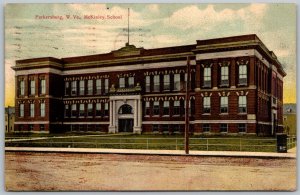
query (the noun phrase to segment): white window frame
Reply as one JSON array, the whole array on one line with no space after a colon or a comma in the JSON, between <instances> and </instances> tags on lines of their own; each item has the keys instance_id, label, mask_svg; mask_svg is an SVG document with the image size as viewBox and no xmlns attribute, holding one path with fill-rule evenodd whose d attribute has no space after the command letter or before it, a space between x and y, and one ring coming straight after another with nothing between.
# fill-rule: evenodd
<instances>
[{"instance_id":1,"label":"white window frame","mask_svg":"<svg viewBox=\"0 0 300 195\"><path fill-rule=\"evenodd\" d=\"M30 103L30 117L34 117L35 115L35 107L34 103Z\"/></svg>"},{"instance_id":2,"label":"white window frame","mask_svg":"<svg viewBox=\"0 0 300 195\"><path fill-rule=\"evenodd\" d=\"M211 97L203 97L203 113L207 114L210 113L211 113ZM205 110L208 109L209 109L209 112Z\"/></svg>"},{"instance_id":3,"label":"white window frame","mask_svg":"<svg viewBox=\"0 0 300 195\"><path fill-rule=\"evenodd\" d=\"M239 114L240 113L247 113L247 96L239 96L238 103ZM245 109L245 111L241 111L241 109Z\"/></svg>"},{"instance_id":4,"label":"white window frame","mask_svg":"<svg viewBox=\"0 0 300 195\"><path fill-rule=\"evenodd\" d=\"M174 74L174 91L180 91L180 74L178 73L179 74Z\"/></svg>"},{"instance_id":5,"label":"white window frame","mask_svg":"<svg viewBox=\"0 0 300 195\"><path fill-rule=\"evenodd\" d=\"M30 80L30 95L35 95L35 80Z\"/></svg>"},{"instance_id":6,"label":"white window frame","mask_svg":"<svg viewBox=\"0 0 300 195\"><path fill-rule=\"evenodd\" d=\"M45 102L41 102L40 105L40 115L41 117L45 117Z\"/></svg>"},{"instance_id":7,"label":"white window frame","mask_svg":"<svg viewBox=\"0 0 300 195\"><path fill-rule=\"evenodd\" d=\"M85 104L79 104L79 117L84 117L85 115Z\"/></svg>"},{"instance_id":8,"label":"white window frame","mask_svg":"<svg viewBox=\"0 0 300 195\"><path fill-rule=\"evenodd\" d=\"M41 79L40 83L41 81L40 85L41 83L41 93L42 95L46 94L46 80L45 79Z\"/></svg>"},{"instance_id":9,"label":"white window frame","mask_svg":"<svg viewBox=\"0 0 300 195\"><path fill-rule=\"evenodd\" d=\"M100 85L102 85L101 81L102 83L101 79L97 79L96 82L96 94L101 94L102 93L101 89L102 91L102 86Z\"/></svg>"},{"instance_id":10,"label":"white window frame","mask_svg":"<svg viewBox=\"0 0 300 195\"><path fill-rule=\"evenodd\" d=\"M150 80L150 76L148 76L150 75L146 76L145 81L146 85L145 83L146 88L146 92L150 92L150 87L151 85Z\"/></svg>"},{"instance_id":11,"label":"white window frame","mask_svg":"<svg viewBox=\"0 0 300 195\"><path fill-rule=\"evenodd\" d=\"M154 83L153 90L155 92L159 92L160 90L160 75L154 75L153 78L153 85Z\"/></svg>"},{"instance_id":12,"label":"white window frame","mask_svg":"<svg viewBox=\"0 0 300 195\"><path fill-rule=\"evenodd\" d=\"M239 84L247 84L247 65L245 64L241 64L243 65L239 65ZM246 80L246 82L243 81Z\"/></svg>"},{"instance_id":13,"label":"white window frame","mask_svg":"<svg viewBox=\"0 0 300 195\"><path fill-rule=\"evenodd\" d=\"M133 76L132 77L128 77L128 86L129 88L133 88L134 86L134 80L135 80Z\"/></svg>"},{"instance_id":14,"label":"white window frame","mask_svg":"<svg viewBox=\"0 0 300 195\"><path fill-rule=\"evenodd\" d=\"M87 88L87 93L88 95L92 95L93 93L93 80L89 80L87 81L88 87L87 85L88 90Z\"/></svg>"},{"instance_id":15,"label":"white window frame","mask_svg":"<svg viewBox=\"0 0 300 195\"><path fill-rule=\"evenodd\" d=\"M220 99L220 113L224 113L228 113L228 96L221 96ZM224 110L226 107L226 112Z\"/></svg>"},{"instance_id":16,"label":"white window frame","mask_svg":"<svg viewBox=\"0 0 300 195\"><path fill-rule=\"evenodd\" d=\"M85 93L85 81L84 80L80 80L79 83L79 95L84 95Z\"/></svg>"},{"instance_id":17,"label":"white window frame","mask_svg":"<svg viewBox=\"0 0 300 195\"><path fill-rule=\"evenodd\" d=\"M203 78L204 82L204 85L202 86L207 87L211 87L211 67L205 67L204 70Z\"/></svg>"},{"instance_id":18,"label":"white window frame","mask_svg":"<svg viewBox=\"0 0 300 195\"><path fill-rule=\"evenodd\" d=\"M25 95L25 82L26 81L22 80L20 82L20 95L23 96Z\"/></svg>"},{"instance_id":19,"label":"white window frame","mask_svg":"<svg viewBox=\"0 0 300 195\"><path fill-rule=\"evenodd\" d=\"M154 101L153 104L153 116L159 116L160 114L160 102L158 101ZM158 107L158 114L155 114L155 109L156 111L155 107Z\"/></svg>"},{"instance_id":20,"label":"white window frame","mask_svg":"<svg viewBox=\"0 0 300 195\"><path fill-rule=\"evenodd\" d=\"M125 77L120 77L119 80L119 88L125 88Z\"/></svg>"},{"instance_id":21,"label":"white window frame","mask_svg":"<svg viewBox=\"0 0 300 195\"><path fill-rule=\"evenodd\" d=\"M77 81L72 81L71 84L71 95L74 95L72 96L77 95Z\"/></svg>"},{"instance_id":22,"label":"white window frame","mask_svg":"<svg viewBox=\"0 0 300 195\"><path fill-rule=\"evenodd\" d=\"M168 101L164 101L163 106L163 115L165 116L169 116L170 114L170 102ZM168 109L168 113L165 113L165 109Z\"/></svg>"},{"instance_id":23,"label":"white window frame","mask_svg":"<svg viewBox=\"0 0 300 195\"><path fill-rule=\"evenodd\" d=\"M170 75L168 74L166 75L164 75L164 91L170 91Z\"/></svg>"},{"instance_id":24,"label":"white window frame","mask_svg":"<svg viewBox=\"0 0 300 195\"><path fill-rule=\"evenodd\" d=\"M105 79L105 84L104 82L105 86L105 93L108 93L109 91L109 79Z\"/></svg>"},{"instance_id":25,"label":"white window frame","mask_svg":"<svg viewBox=\"0 0 300 195\"><path fill-rule=\"evenodd\" d=\"M222 66L221 69L221 85L229 85L229 67L227 66Z\"/></svg>"},{"instance_id":26,"label":"white window frame","mask_svg":"<svg viewBox=\"0 0 300 195\"><path fill-rule=\"evenodd\" d=\"M19 108L20 110L19 115L20 117L24 117L24 104L19 104Z\"/></svg>"}]
</instances>

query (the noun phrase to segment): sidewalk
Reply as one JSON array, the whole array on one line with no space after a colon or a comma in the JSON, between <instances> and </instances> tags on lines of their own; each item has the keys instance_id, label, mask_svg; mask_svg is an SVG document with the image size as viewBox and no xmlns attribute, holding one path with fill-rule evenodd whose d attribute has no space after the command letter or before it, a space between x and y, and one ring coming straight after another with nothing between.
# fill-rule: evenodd
<instances>
[{"instance_id":1,"label":"sidewalk","mask_svg":"<svg viewBox=\"0 0 300 195\"><path fill-rule=\"evenodd\" d=\"M88 153L111 154L128 154L132 155L136 154L151 155L188 155L182 150L148 150L126 149L112 149L78 148L58 148L24 147L5 147L5 152L54 152L77 153ZM275 158L296 158L296 148L288 150L288 153L283 153L261 152L250 152L228 151L190 151L190 156L199 156L232 157L252 157Z\"/></svg>"}]
</instances>

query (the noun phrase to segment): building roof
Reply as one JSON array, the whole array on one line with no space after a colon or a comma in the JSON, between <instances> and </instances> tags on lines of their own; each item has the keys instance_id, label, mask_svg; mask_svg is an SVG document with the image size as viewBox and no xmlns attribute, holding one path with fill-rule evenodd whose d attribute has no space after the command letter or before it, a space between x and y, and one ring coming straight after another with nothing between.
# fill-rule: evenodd
<instances>
[{"instance_id":1,"label":"building roof","mask_svg":"<svg viewBox=\"0 0 300 195\"><path fill-rule=\"evenodd\" d=\"M143 60L148 60L154 57L161 56L161 59L166 58L173 55L194 55L198 53L206 53L216 51L224 51L241 49L250 48L254 48L258 50L273 64L275 64L281 74L285 76L286 74L281 64L278 60L276 55L266 47L256 34L247 34L249 35L244 35L228 37L210 39L202 40L197 40L197 44L187 45L168 47L149 49L137 48L133 45L126 44L125 46L117 50L107 53L92 55L69 57L59 59L51 57L36 58L19 60L16 61L16 66L12 68L16 70L24 68L25 69L38 64L39 65L51 66L55 68L61 69L66 68L70 65L74 68L73 64L78 64L88 62L103 62L115 60L115 61L122 60L132 59L136 61Z\"/></svg>"}]
</instances>

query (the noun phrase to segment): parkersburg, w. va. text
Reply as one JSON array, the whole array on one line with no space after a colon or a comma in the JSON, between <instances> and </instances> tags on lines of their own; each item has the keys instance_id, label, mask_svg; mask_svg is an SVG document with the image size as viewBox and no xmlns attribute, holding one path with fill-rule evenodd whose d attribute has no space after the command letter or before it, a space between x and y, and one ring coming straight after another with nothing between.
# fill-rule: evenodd
<instances>
[{"instance_id":1,"label":"parkersburg, w. va. text","mask_svg":"<svg viewBox=\"0 0 300 195\"><path fill-rule=\"evenodd\" d=\"M95 15L91 14L89 15L85 15L81 16L77 15L35 15L35 19L42 20L63 20L65 19L70 20L74 19L75 20L87 19L88 20L120 20L124 17L121 15Z\"/></svg>"}]
</instances>

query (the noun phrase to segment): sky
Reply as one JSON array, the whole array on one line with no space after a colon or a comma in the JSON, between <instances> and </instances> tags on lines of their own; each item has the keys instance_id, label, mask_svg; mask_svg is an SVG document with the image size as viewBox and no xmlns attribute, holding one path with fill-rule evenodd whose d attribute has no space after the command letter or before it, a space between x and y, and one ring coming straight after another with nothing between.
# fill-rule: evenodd
<instances>
[{"instance_id":1,"label":"sky","mask_svg":"<svg viewBox=\"0 0 300 195\"><path fill-rule=\"evenodd\" d=\"M5 106L14 106L14 78L14 71L10 68L15 65L16 60L51 56L58 58L106 53L123 47L127 41L127 22L128 8L130 8L130 44L147 49L153 48L191 44L196 44L196 40L215 38L248 34L257 34L267 47L275 53L282 64L287 75L284 79L284 103L296 103L296 4L6 4L5 9ZM84 19L85 14L101 17L105 16L105 19ZM45 16L56 16L58 19L45 19Z\"/></svg>"}]
</instances>

